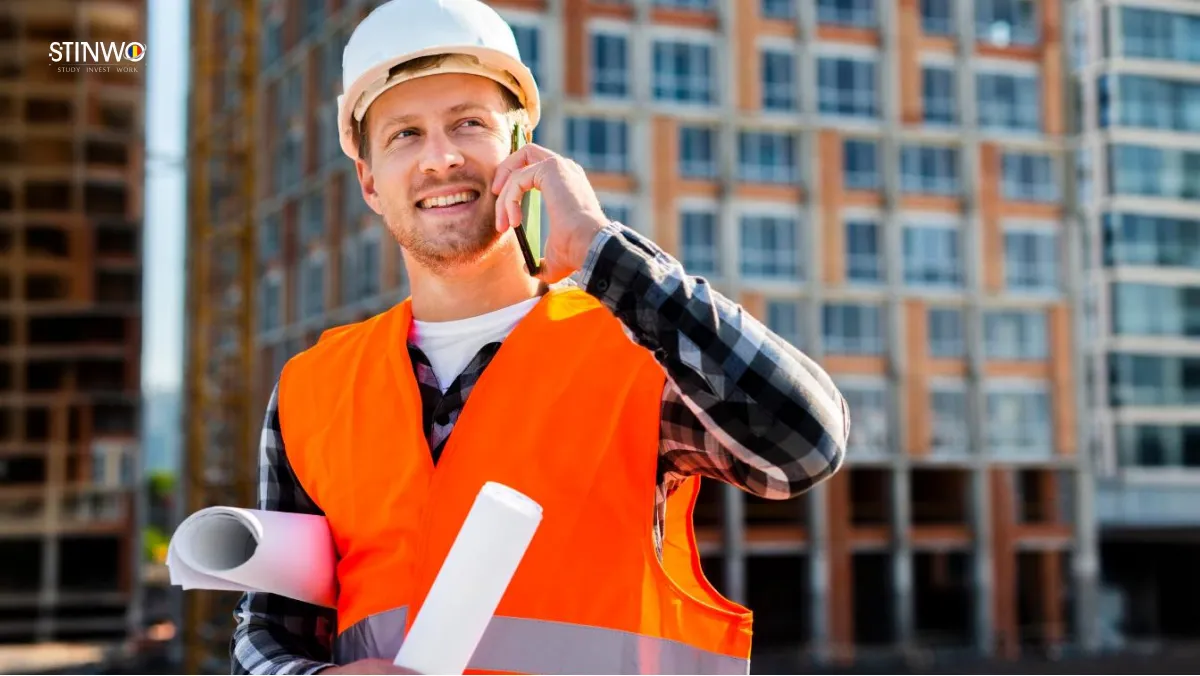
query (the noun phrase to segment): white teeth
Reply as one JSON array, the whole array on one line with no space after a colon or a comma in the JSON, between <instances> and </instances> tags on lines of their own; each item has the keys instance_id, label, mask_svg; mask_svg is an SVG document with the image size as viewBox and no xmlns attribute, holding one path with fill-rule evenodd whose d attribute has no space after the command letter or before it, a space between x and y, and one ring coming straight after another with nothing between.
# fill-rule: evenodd
<instances>
[{"instance_id":1,"label":"white teeth","mask_svg":"<svg viewBox=\"0 0 1200 676\"><path fill-rule=\"evenodd\" d=\"M474 198L473 192L462 192L457 194L428 198L422 201L418 204L422 208L444 207L470 201Z\"/></svg>"}]
</instances>

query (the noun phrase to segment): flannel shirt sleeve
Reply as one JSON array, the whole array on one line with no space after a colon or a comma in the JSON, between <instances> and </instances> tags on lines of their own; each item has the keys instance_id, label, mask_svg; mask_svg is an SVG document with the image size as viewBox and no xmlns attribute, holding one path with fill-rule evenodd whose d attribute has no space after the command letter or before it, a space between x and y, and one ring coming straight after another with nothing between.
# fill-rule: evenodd
<instances>
[{"instance_id":1,"label":"flannel shirt sleeve","mask_svg":"<svg viewBox=\"0 0 1200 676\"><path fill-rule=\"evenodd\" d=\"M231 640L231 674L312 674L332 666L331 645L337 616L334 610L267 593L245 593L241 598L234 613L237 624ZM286 457L278 409L278 383L268 402L260 444L258 509L324 515L302 488Z\"/></svg>"},{"instance_id":2,"label":"flannel shirt sleeve","mask_svg":"<svg viewBox=\"0 0 1200 676\"><path fill-rule=\"evenodd\" d=\"M660 498L685 476L700 475L727 482L764 499L794 498L835 473L843 463L850 425L847 403L827 373L816 362L779 337L737 303L717 292L704 278L688 275L681 264L647 238L619 223L610 223L596 236L576 282L608 307L621 321L631 339L652 352L669 377L663 395L659 479Z\"/></svg>"}]
</instances>

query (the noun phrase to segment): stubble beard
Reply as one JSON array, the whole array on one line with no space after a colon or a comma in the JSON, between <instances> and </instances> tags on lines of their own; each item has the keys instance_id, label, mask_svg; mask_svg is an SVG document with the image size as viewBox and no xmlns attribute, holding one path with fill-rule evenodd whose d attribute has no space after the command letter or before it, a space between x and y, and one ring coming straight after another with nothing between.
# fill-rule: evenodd
<instances>
[{"instance_id":1,"label":"stubble beard","mask_svg":"<svg viewBox=\"0 0 1200 676\"><path fill-rule=\"evenodd\" d=\"M430 232L428 226L421 223L422 211L414 205L405 205L400 208L385 204L385 219L389 229L401 247L418 263L435 273L442 272L467 264L475 263L496 245L501 235L496 231L493 216L489 215L490 210L479 205L477 214L468 216L439 232ZM478 201L485 201L489 195L483 194Z\"/></svg>"}]
</instances>

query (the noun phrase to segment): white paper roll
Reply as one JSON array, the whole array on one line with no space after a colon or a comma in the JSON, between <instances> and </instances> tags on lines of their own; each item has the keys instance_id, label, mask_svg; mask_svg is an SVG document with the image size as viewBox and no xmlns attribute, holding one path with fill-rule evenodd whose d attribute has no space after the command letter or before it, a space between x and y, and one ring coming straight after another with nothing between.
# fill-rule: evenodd
<instances>
[{"instance_id":1,"label":"white paper roll","mask_svg":"<svg viewBox=\"0 0 1200 676\"><path fill-rule=\"evenodd\" d=\"M326 518L320 516L226 507L211 507L191 515L176 529L169 546L167 560L171 583L189 589L267 592L327 607L336 605L336 552Z\"/></svg>"},{"instance_id":2,"label":"white paper roll","mask_svg":"<svg viewBox=\"0 0 1200 676\"><path fill-rule=\"evenodd\" d=\"M505 485L489 481L480 491L393 663L423 674L463 674L485 630L542 520L542 507L528 497Z\"/></svg>"}]
</instances>

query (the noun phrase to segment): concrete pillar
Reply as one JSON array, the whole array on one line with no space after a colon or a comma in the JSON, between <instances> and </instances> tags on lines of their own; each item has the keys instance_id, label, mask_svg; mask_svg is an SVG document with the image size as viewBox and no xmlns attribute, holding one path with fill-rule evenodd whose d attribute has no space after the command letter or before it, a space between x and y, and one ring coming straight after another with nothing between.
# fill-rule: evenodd
<instances>
[{"instance_id":1,"label":"concrete pillar","mask_svg":"<svg viewBox=\"0 0 1200 676\"><path fill-rule=\"evenodd\" d=\"M725 592L730 599L741 604L746 604L746 572L744 494L740 489L730 485L723 485L724 513L723 526L724 576Z\"/></svg>"},{"instance_id":2,"label":"concrete pillar","mask_svg":"<svg viewBox=\"0 0 1200 676\"><path fill-rule=\"evenodd\" d=\"M830 624L829 563L828 489L827 484L821 484L809 492L809 557L810 587L809 591L811 600L810 612L811 634L809 638L815 658L822 663L826 663L831 659L830 644L832 636Z\"/></svg>"},{"instance_id":3,"label":"concrete pillar","mask_svg":"<svg viewBox=\"0 0 1200 676\"><path fill-rule=\"evenodd\" d=\"M991 655L994 649L994 626L993 598L994 594L992 533L989 470L981 463L971 472L972 484L971 498L972 518L972 528L974 535L973 563L975 587L974 603L976 635L975 639L978 650L985 655Z\"/></svg>"},{"instance_id":4,"label":"concrete pillar","mask_svg":"<svg viewBox=\"0 0 1200 676\"><path fill-rule=\"evenodd\" d=\"M566 47L563 43L564 28L565 0L547 0L547 13L539 33L542 50L541 72L544 79L542 86L542 120L538 126L538 139L541 144L560 153L566 151L565 142L565 122L563 106L565 82L564 58L553 58L549 55L563 55ZM546 228L546 220L542 227Z\"/></svg>"},{"instance_id":5,"label":"concrete pillar","mask_svg":"<svg viewBox=\"0 0 1200 676\"><path fill-rule=\"evenodd\" d=\"M1094 475L1087 470L1089 453L1080 453L1080 469L1075 482L1075 503L1074 507L1075 547L1072 558L1072 576L1075 589L1074 600L1075 604L1076 636L1072 637L1088 652L1100 649L1100 639L1098 618L1099 606L1099 566L1098 547L1099 531L1094 512L1094 498L1096 487Z\"/></svg>"},{"instance_id":6,"label":"concrete pillar","mask_svg":"<svg viewBox=\"0 0 1200 676\"><path fill-rule=\"evenodd\" d=\"M893 579L894 603L892 619L896 644L907 649L915 638L915 615L913 589L913 552L910 538L911 526L911 495L907 462L903 460L894 467L892 476Z\"/></svg>"},{"instance_id":7,"label":"concrete pillar","mask_svg":"<svg viewBox=\"0 0 1200 676\"><path fill-rule=\"evenodd\" d=\"M811 630L809 640L815 660L826 664L831 658L829 647L831 639L829 581L829 532L828 485L823 483L808 493L808 537L810 613ZM796 0L796 19L799 39L798 56L801 66L798 75L800 82L800 117L808 134L805 140L806 149L813 150L803 153L808 212L809 233L815 232L820 221L821 196L820 173L816 165L817 138L812 130L817 129L818 94L815 56L811 48L815 42L817 26L815 0ZM805 351L819 361L823 355L821 322L822 318L822 284L810 283L810 302L807 306L807 331L804 338L810 349ZM809 244L812 248L810 280L819 280L823 273L819 254L820 239L810 235Z\"/></svg>"}]
</instances>

